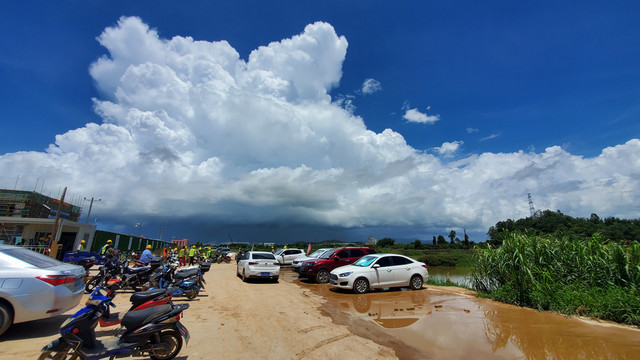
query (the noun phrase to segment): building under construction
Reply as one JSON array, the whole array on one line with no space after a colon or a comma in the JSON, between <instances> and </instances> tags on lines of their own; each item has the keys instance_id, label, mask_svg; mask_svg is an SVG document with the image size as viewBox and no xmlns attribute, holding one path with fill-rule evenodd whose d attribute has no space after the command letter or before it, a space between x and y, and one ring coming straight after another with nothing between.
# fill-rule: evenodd
<instances>
[{"instance_id":1,"label":"building under construction","mask_svg":"<svg viewBox=\"0 0 640 360\"><path fill-rule=\"evenodd\" d=\"M51 239L56 239L59 244L57 258L68 250L75 249L82 239L86 241L89 247L97 226L77 223L82 208L32 191L12 190L0 189L0 243L10 244L30 247L36 250L49 248ZM55 217L59 214L58 224L55 224Z\"/></svg>"}]
</instances>

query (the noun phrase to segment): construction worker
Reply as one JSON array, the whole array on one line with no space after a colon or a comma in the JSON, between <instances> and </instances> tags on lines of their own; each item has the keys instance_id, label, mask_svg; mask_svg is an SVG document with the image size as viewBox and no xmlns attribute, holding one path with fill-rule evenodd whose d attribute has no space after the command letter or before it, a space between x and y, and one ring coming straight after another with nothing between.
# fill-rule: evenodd
<instances>
[{"instance_id":1,"label":"construction worker","mask_svg":"<svg viewBox=\"0 0 640 360\"><path fill-rule=\"evenodd\" d=\"M194 261L196 253L196 249L195 245L192 245L191 250L190 248L188 256L189 258L189 264L192 265L194 264Z\"/></svg>"},{"instance_id":2,"label":"construction worker","mask_svg":"<svg viewBox=\"0 0 640 360\"><path fill-rule=\"evenodd\" d=\"M211 249L210 247L207 247L205 251L205 257L208 259L210 257Z\"/></svg>"},{"instance_id":3,"label":"construction worker","mask_svg":"<svg viewBox=\"0 0 640 360\"><path fill-rule=\"evenodd\" d=\"M151 261L155 261L159 260L158 258L153 255L152 255L151 251L152 245L148 244L143 252L140 258L140 262L145 263L143 264L148 265Z\"/></svg>"},{"instance_id":4,"label":"construction worker","mask_svg":"<svg viewBox=\"0 0 640 360\"><path fill-rule=\"evenodd\" d=\"M77 249L77 251L84 251L85 247L85 240L81 240L79 245Z\"/></svg>"},{"instance_id":5,"label":"construction worker","mask_svg":"<svg viewBox=\"0 0 640 360\"><path fill-rule=\"evenodd\" d=\"M186 247L181 247L179 251L178 252L178 257L180 265L181 266L187 265L186 264L185 256L186 254Z\"/></svg>"},{"instance_id":6,"label":"construction worker","mask_svg":"<svg viewBox=\"0 0 640 360\"><path fill-rule=\"evenodd\" d=\"M169 245L165 245L165 247L163 249L162 256L163 260L166 260L168 258L169 254Z\"/></svg>"},{"instance_id":7,"label":"construction worker","mask_svg":"<svg viewBox=\"0 0 640 360\"><path fill-rule=\"evenodd\" d=\"M106 256L108 260L109 259L115 254L115 250L112 247L112 241L110 238L105 245L101 248L100 255Z\"/></svg>"}]
</instances>

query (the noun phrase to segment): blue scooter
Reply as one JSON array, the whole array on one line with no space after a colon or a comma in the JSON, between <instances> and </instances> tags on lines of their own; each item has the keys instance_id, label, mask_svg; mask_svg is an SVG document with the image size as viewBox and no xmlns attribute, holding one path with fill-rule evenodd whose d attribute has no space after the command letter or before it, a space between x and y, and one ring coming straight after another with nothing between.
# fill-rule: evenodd
<instances>
[{"instance_id":1,"label":"blue scooter","mask_svg":"<svg viewBox=\"0 0 640 360\"><path fill-rule=\"evenodd\" d=\"M165 289L174 296L184 296L189 300L193 299L199 294L200 289L204 288L202 273L199 268L195 267L188 269L181 269L176 272L177 263L173 262L170 262L166 264L153 275L150 281L153 287L151 288L158 288Z\"/></svg>"},{"instance_id":2,"label":"blue scooter","mask_svg":"<svg viewBox=\"0 0 640 360\"><path fill-rule=\"evenodd\" d=\"M92 360L97 359L136 356L149 356L153 359L173 359L180 351L184 342L188 343L190 335L187 329L179 321L183 311L189 308L188 304L174 304L170 303L139 310L128 311L121 320L121 327L116 336L107 336L96 338L95 330L100 318L109 313L109 306L115 307L112 301L115 296L115 289L111 290L98 286L92 293L85 307L81 309L63 323L60 328L60 337L44 347L38 360L51 359L75 358Z\"/></svg>"}]
</instances>

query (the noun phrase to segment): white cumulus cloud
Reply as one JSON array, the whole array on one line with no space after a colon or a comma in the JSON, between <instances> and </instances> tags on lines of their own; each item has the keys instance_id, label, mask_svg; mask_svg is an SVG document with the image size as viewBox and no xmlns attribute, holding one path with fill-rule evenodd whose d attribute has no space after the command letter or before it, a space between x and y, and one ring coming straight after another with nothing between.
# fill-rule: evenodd
<instances>
[{"instance_id":1,"label":"white cumulus cloud","mask_svg":"<svg viewBox=\"0 0 640 360\"><path fill-rule=\"evenodd\" d=\"M426 124L432 124L436 122L440 119L440 115L428 115L417 110L417 107L412 109L408 109L405 113L403 117L405 119L409 122L421 123Z\"/></svg>"},{"instance_id":2,"label":"white cumulus cloud","mask_svg":"<svg viewBox=\"0 0 640 360\"><path fill-rule=\"evenodd\" d=\"M361 91L365 94L372 94L374 93L382 90L382 86L380 82L372 78L371 78L364 80Z\"/></svg>"},{"instance_id":3,"label":"white cumulus cloud","mask_svg":"<svg viewBox=\"0 0 640 360\"><path fill-rule=\"evenodd\" d=\"M527 192L534 194L537 208L559 209L570 214L587 217L593 211L602 216L637 217L640 197L640 140L636 139L603 150L598 157L589 158L573 155L558 147L549 147L542 152L484 153L446 164L437 157L411 148L400 133L387 129L379 133L367 129L366 120L345 109L347 101L332 101L328 91L339 83L348 44L329 24L321 22L307 25L301 33L257 48L244 60L227 41L212 42L177 36L166 39L136 17L124 17L97 38L107 53L90 65L90 73L102 95L94 100L94 110L103 120L58 135L45 152L12 152L0 156L0 183L12 188L18 174L22 183L31 185L44 178L49 186L68 186L75 194L98 194L103 200L93 211L105 218L152 216L201 222L305 224L341 227L370 226L421 226L462 227L483 231L500 220L528 216ZM403 117L411 122L432 123L440 119L410 108ZM436 151L441 155L453 154L463 142L444 142Z\"/></svg>"},{"instance_id":4,"label":"white cumulus cloud","mask_svg":"<svg viewBox=\"0 0 640 360\"><path fill-rule=\"evenodd\" d=\"M457 152L460 147L463 143L463 141L455 141L451 142L445 142L439 147L435 147L434 149L437 153L441 155L448 156L452 155L456 152Z\"/></svg>"}]
</instances>

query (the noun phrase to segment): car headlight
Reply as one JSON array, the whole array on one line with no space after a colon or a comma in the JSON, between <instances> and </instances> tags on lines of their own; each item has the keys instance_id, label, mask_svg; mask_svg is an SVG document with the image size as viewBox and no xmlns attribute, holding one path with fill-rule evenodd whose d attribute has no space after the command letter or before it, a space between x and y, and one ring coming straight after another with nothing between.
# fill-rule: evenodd
<instances>
[{"instance_id":1,"label":"car headlight","mask_svg":"<svg viewBox=\"0 0 640 360\"><path fill-rule=\"evenodd\" d=\"M339 274L339 277L346 277L352 274L354 272L346 272Z\"/></svg>"}]
</instances>

